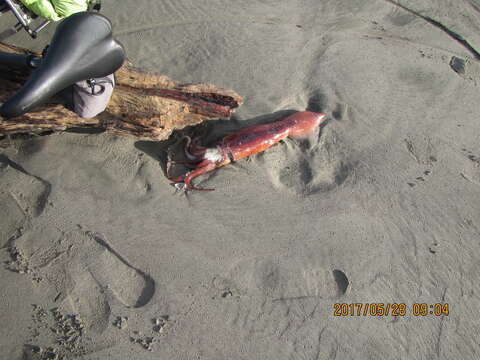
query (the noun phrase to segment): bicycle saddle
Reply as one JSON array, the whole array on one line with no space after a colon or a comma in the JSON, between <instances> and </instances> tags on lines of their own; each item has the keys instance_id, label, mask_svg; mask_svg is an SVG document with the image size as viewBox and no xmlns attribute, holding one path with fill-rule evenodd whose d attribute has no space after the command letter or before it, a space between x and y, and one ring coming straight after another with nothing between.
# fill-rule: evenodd
<instances>
[{"instance_id":1,"label":"bicycle saddle","mask_svg":"<svg viewBox=\"0 0 480 360\"><path fill-rule=\"evenodd\" d=\"M120 68L125 59L125 52L123 46L113 38L111 22L105 17L96 13L82 12L73 15L64 20L58 25L47 52L39 68L33 72L29 79L16 94L6 101L0 109L0 115L6 118L16 117L22 115L43 103L60 91L80 81L92 78L103 77L113 73Z\"/></svg>"},{"instance_id":2,"label":"bicycle saddle","mask_svg":"<svg viewBox=\"0 0 480 360\"><path fill-rule=\"evenodd\" d=\"M16 70L24 70L29 69L29 61L32 56L25 54L17 54L4 52L0 51L0 67L5 67L9 69Z\"/></svg>"}]
</instances>

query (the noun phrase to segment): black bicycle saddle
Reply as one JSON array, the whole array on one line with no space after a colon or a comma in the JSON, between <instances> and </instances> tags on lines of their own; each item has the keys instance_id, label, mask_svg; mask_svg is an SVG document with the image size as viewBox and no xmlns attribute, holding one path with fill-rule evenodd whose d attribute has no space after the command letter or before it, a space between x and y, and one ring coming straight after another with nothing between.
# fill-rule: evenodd
<instances>
[{"instance_id":1,"label":"black bicycle saddle","mask_svg":"<svg viewBox=\"0 0 480 360\"><path fill-rule=\"evenodd\" d=\"M5 67L9 69L16 70L24 70L29 69L28 61L31 57L31 55L23 54L17 54L4 52L0 51L0 67Z\"/></svg>"},{"instance_id":2,"label":"black bicycle saddle","mask_svg":"<svg viewBox=\"0 0 480 360\"><path fill-rule=\"evenodd\" d=\"M47 52L39 68L33 72L29 79L16 94L6 101L0 109L0 115L6 118L17 117L30 111L37 106L45 102L55 94L79 81L106 76L113 73L120 68L125 59L125 52L123 46L113 38L111 22L105 17L97 13L83 12L72 15L58 25Z\"/></svg>"}]
</instances>

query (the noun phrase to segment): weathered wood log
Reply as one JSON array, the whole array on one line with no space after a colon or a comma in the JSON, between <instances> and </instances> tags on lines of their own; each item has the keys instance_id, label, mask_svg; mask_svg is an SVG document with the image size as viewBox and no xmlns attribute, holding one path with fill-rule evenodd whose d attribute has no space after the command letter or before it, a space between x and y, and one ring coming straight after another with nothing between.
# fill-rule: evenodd
<instances>
[{"instance_id":1,"label":"weathered wood log","mask_svg":"<svg viewBox=\"0 0 480 360\"><path fill-rule=\"evenodd\" d=\"M67 109L55 99L32 112L16 118L7 120L0 117L0 135L5 135L19 133L39 133L47 131L62 131L69 128L88 127L102 128L113 133L123 135L132 135L139 139L152 140L166 140L174 130L201 123L206 119L227 118L243 103L243 99L233 90L220 88L209 84L191 84L181 85L167 77L162 75L143 71L134 67L130 63L126 63L123 67L116 72L116 86L110 102L106 110L93 119L82 119L73 112ZM28 77L28 72L0 68L0 103L2 103L21 87ZM0 51L15 53L28 53L27 50L0 43Z\"/></svg>"}]
</instances>

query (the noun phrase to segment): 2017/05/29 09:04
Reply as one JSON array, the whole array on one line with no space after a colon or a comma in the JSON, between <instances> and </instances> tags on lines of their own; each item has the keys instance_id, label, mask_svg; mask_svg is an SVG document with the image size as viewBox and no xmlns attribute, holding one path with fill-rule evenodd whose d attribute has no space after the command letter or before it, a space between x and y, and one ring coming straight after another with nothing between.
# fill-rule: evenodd
<instances>
[{"instance_id":1,"label":"2017/05/29 09:04","mask_svg":"<svg viewBox=\"0 0 480 360\"><path fill-rule=\"evenodd\" d=\"M449 303L437 303L433 304L423 303L415 303L408 307L405 303L336 303L333 305L334 309L333 315L336 316L405 316L408 314L415 316L449 316Z\"/></svg>"}]
</instances>

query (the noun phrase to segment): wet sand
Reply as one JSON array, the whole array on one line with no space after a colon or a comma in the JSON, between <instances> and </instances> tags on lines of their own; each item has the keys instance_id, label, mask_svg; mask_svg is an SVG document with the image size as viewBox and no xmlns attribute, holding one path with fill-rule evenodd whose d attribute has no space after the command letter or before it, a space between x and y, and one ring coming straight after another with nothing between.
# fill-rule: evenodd
<instances>
[{"instance_id":1,"label":"wet sand","mask_svg":"<svg viewBox=\"0 0 480 360\"><path fill-rule=\"evenodd\" d=\"M205 124L207 143L248 125L269 122L301 110L324 112L330 117L317 136L304 141L289 140L251 158L219 170L196 181L198 185L217 189L213 192L174 193L159 164L165 144L103 134L67 133L0 141L0 163L1 319L1 353L5 359L42 359L55 355L71 359L476 359L480 355L478 322L480 261L480 97L478 89L480 78L480 1L406 0L399 5L389 1L192 1L103 1L103 13L113 21L115 34L124 45L134 65L164 74L182 83L201 82L234 89L246 100L234 117ZM334 304L405 304L408 308L403 316L334 316ZM414 316L413 304L449 304L449 316ZM10 43L40 49L54 32L52 26L34 43L23 32L7 39ZM2 15L0 32L9 25Z\"/></svg>"}]
</instances>

